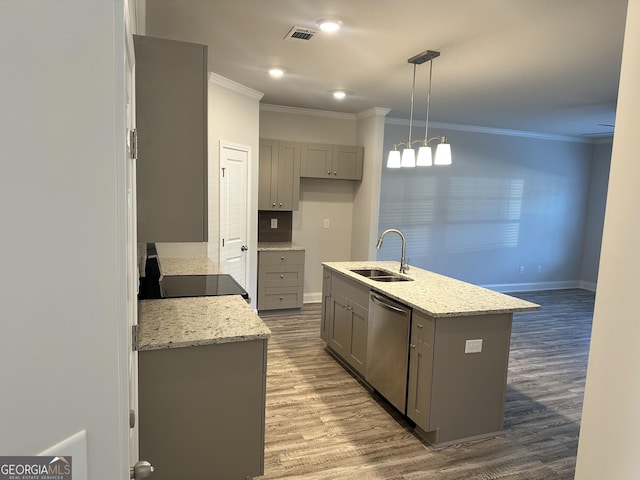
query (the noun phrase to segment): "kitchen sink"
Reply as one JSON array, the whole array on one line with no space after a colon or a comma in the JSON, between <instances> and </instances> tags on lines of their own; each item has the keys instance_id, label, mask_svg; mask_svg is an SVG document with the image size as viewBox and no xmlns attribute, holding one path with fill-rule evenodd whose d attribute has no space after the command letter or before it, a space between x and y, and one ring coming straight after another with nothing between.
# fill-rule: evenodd
<instances>
[{"instance_id":1,"label":"kitchen sink","mask_svg":"<svg viewBox=\"0 0 640 480\"><path fill-rule=\"evenodd\" d=\"M393 282L412 281L412 279L404 277L394 273L384 270L372 268L370 269L355 269L351 270L352 272L374 281L385 282Z\"/></svg>"}]
</instances>

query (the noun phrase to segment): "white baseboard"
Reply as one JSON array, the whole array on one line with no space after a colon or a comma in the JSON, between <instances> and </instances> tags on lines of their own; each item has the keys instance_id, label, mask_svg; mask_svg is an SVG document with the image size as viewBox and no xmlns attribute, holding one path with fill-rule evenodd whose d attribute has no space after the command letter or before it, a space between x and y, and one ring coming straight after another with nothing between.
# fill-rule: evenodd
<instances>
[{"instance_id":1,"label":"white baseboard","mask_svg":"<svg viewBox=\"0 0 640 480\"><path fill-rule=\"evenodd\" d=\"M594 292L596 291L597 283L593 282L580 281L580 288Z\"/></svg>"},{"instance_id":2,"label":"white baseboard","mask_svg":"<svg viewBox=\"0 0 640 480\"><path fill-rule=\"evenodd\" d=\"M573 281L539 282L506 284L492 284L480 285L482 287L504 293L513 292L538 291L547 290L569 289L578 288L584 288L581 281L575 280Z\"/></svg>"},{"instance_id":3,"label":"white baseboard","mask_svg":"<svg viewBox=\"0 0 640 480\"><path fill-rule=\"evenodd\" d=\"M322 292L312 292L310 293L304 293L303 299L303 303L321 303L322 301Z\"/></svg>"}]
</instances>

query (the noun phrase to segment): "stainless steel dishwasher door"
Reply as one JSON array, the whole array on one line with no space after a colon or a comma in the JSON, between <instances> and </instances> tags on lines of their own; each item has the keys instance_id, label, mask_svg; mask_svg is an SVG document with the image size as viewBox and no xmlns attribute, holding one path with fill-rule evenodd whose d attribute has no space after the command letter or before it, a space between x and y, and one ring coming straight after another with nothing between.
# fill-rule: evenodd
<instances>
[{"instance_id":1,"label":"stainless steel dishwasher door","mask_svg":"<svg viewBox=\"0 0 640 480\"><path fill-rule=\"evenodd\" d=\"M412 309L372 291L370 295L366 373L367 382L401 412L406 414L406 400L408 369L409 333Z\"/></svg>"}]
</instances>

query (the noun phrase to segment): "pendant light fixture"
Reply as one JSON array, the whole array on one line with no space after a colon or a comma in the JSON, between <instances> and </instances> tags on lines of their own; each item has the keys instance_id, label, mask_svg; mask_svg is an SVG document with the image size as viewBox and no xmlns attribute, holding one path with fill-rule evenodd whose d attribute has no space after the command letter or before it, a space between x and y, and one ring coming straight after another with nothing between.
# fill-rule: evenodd
<instances>
[{"instance_id":1,"label":"pendant light fixture","mask_svg":"<svg viewBox=\"0 0 640 480\"><path fill-rule=\"evenodd\" d=\"M409 124L409 134L407 142L395 144L389 154L387 162L387 168L395 168L438 165L450 165L452 162L450 144L446 143L446 136L438 136L428 139L428 129L432 73L432 60L440 55L440 52L428 50L408 59L408 63L413 63L413 80L411 98L411 104ZM414 103L416 70L417 66L428 61L430 65L428 89L427 94L426 116L425 125L425 135L423 140L412 141L412 127ZM435 159L432 159L432 153L429 143L433 141L439 141L436 151ZM419 149L417 157L413 148L413 143L422 143ZM401 153L397 148L401 146L404 147Z\"/></svg>"}]
</instances>

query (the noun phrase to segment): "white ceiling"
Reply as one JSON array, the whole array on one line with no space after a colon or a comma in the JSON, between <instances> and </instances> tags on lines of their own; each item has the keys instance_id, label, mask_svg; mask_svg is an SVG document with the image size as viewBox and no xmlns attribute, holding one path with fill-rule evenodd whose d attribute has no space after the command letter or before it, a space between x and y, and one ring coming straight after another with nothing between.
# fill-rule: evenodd
<instances>
[{"instance_id":1,"label":"white ceiling","mask_svg":"<svg viewBox=\"0 0 640 480\"><path fill-rule=\"evenodd\" d=\"M408 118L413 68L407 59L425 50L438 50L442 55L434 60L430 122L458 124L574 136L611 134L613 128L599 125L614 123L627 0L207 0L146 0L146 35L208 44L210 71L264 93L262 103L352 113L375 107L391 108L388 117ZM318 33L311 41L283 39L293 26L317 29L316 20L334 16L343 21L343 29L335 34ZM424 121L429 63L418 66L414 119ZM279 81L269 77L266 70L276 64L288 72ZM351 95L339 102L330 95L334 89L346 89Z\"/></svg>"}]
</instances>

